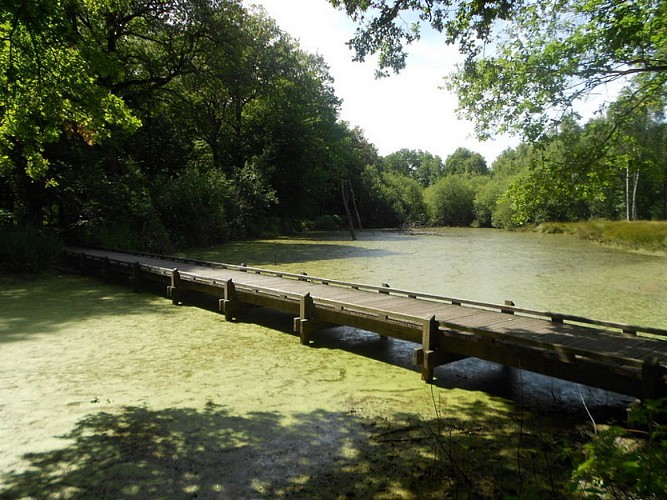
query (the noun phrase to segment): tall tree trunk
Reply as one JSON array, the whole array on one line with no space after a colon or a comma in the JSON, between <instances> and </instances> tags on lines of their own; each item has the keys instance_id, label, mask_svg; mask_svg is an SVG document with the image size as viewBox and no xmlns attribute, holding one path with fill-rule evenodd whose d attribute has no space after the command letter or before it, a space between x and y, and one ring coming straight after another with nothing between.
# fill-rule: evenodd
<instances>
[{"instance_id":1,"label":"tall tree trunk","mask_svg":"<svg viewBox=\"0 0 667 500\"><path fill-rule=\"evenodd\" d=\"M357 207L355 194L353 190L353 187L351 181L348 181L351 195L352 203L356 218L359 231L363 231L359 212Z\"/></svg>"},{"instance_id":2,"label":"tall tree trunk","mask_svg":"<svg viewBox=\"0 0 667 500\"><path fill-rule=\"evenodd\" d=\"M631 221L630 194L630 169L629 165L626 166L625 185L625 195L626 217L626 221Z\"/></svg>"},{"instance_id":3,"label":"tall tree trunk","mask_svg":"<svg viewBox=\"0 0 667 500\"><path fill-rule=\"evenodd\" d=\"M637 208L636 197L639 178L640 173L638 169L634 174L633 184L632 199L632 220L636 220L637 218Z\"/></svg>"},{"instance_id":4,"label":"tall tree trunk","mask_svg":"<svg viewBox=\"0 0 667 500\"><path fill-rule=\"evenodd\" d=\"M356 235L354 230L353 221L348 202L347 195L346 185L345 181L341 181L341 192L346 213L348 222L348 227L352 240L357 240Z\"/></svg>"}]
</instances>

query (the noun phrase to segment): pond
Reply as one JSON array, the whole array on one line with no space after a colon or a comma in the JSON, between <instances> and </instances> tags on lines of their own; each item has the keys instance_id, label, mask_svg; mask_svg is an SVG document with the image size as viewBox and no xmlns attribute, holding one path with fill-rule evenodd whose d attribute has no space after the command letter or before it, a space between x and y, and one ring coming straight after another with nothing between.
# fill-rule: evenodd
<instances>
[{"instance_id":1,"label":"pond","mask_svg":"<svg viewBox=\"0 0 667 500\"><path fill-rule=\"evenodd\" d=\"M342 326L314 333L311 348L303 347L291 329L293 318L266 310L253 310L242 321L228 322L214 309L172 305L162 291L136 294L128 286L65 274L39 277L0 276L0 498L111 498L140 497L261 498L292 497L417 498L530 496L559 498L568 496L572 471L559 444L576 441L592 422L624 417L629 398L470 358L436 368L434 385L424 384L410 358L415 345ZM273 268L341 279L493 302L512 299L517 305L666 328L667 259L593 246L564 236L449 229L432 234L414 235L382 231L364 231L355 242L344 233L323 233L229 244L187 253L211 260Z\"/></svg>"},{"instance_id":2,"label":"pond","mask_svg":"<svg viewBox=\"0 0 667 500\"><path fill-rule=\"evenodd\" d=\"M296 237L234 243L188 253L204 259L304 273L314 276L379 285L387 282L393 287L497 304L511 299L519 307L586 316L601 320L667 329L667 257L641 254L595 245L569 236L479 229L441 229L429 234L410 234L386 231L366 231L359 233L357 241L352 241L347 233L317 233Z\"/></svg>"},{"instance_id":3,"label":"pond","mask_svg":"<svg viewBox=\"0 0 667 500\"><path fill-rule=\"evenodd\" d=\"M519 307L588 317L600 320L667 329L667 256L634 253L593 244L566 235L500 231L487 229L440 228L420 235L393 231L363 231L354 242L346 232L311 233L300 236L240 242L189 252L188 255L215 261L281 270L314 276L377 285L385 283L397 288L498 304L510 299ZM590 405L620 407L628 403L629 399L602 391L519 370L514 370L476 359L467 359L435 369L436 384L444 388L459 388L482 391L540 408L555 406L567 411L580 406L584 398ZM320 333L315 343L337 349L344 349L409 369L414 369L411 356L414 345L393 339L381 345L373 341L377 336L351 328L342 327Z\"/></svg>"}]
</instances>

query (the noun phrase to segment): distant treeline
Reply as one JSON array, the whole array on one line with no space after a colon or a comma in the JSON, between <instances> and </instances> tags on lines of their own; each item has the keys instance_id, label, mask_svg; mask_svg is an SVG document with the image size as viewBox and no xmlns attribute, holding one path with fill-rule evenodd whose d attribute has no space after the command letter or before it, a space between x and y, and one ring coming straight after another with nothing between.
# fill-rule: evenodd
<instances>
[{"instance_id":1,"label":"distant treeline","mask_svg":"<svg viewBox=\"0 0 667 500\"><path fill-rule=\"evenodd\" d=\"M666 128L658 106L633 109L634 121L614 119L622 110L611 107L607 115L582 126L567 120L550 136L505 152L489 167L481 155L461 147L445 160L423 151L401 150L382 158L360 130L338 119L339 104L325 60L305 52L262 11L250 11L234 0L50 1L6 2L0 9L0 31L5 42L0 49L0 226L3 233L0 254L6 267L11 255L27 257L20 249L40 241L55 249L55 241L114 248L166 251L264 234L344 227L348 217L366 227L396 227L428 224L509 228L548 221L568 221L591 218L661 219L667 217L667 181Z\"/></svg>"}]
</instances>

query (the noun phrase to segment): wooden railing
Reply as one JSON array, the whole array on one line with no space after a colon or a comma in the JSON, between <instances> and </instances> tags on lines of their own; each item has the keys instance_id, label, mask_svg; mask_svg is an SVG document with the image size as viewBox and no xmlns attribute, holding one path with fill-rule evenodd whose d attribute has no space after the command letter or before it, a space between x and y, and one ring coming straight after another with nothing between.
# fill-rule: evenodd
<instances>
[{"instance_id":1,"label":"wooden railing","mask_svg":"<svg viewBox=\"0 0 667 500\"><path fill-rule=\"evenodd\" d=\"M527 317L546 319L555 323L570 323L575 325L592 327L623 334L667 338L667 330L663 329L598 320L575 315L529 309L518 307L511 303L501 305L402 289L390 287L386 284L378 286L363 284L313 276L246 266L214 262L198 259L167 256L137 252L124 252L132 255L206 267L232 270L242 272L287 279L303 281L312 283L385 294L440 303L460 306ZM140 264L144 269L151 269L153 273L168 275L171 270L145 264ZM116 261L121 265L133 265L123 261ZM181 272L181 277L188 274ZM87 257L95 259L94 255ZM105 260L102 256L98 260ZM199 279L193 276L193 280Z\"/></svg>"}]
</instances>

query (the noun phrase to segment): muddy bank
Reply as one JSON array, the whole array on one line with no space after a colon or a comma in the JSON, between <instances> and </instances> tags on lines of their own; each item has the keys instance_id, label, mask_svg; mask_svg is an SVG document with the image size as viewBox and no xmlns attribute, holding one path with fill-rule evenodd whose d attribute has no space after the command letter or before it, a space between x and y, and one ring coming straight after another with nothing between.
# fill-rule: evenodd
<instances>
[{"instance_id":1,"label":"muddy bank","mask_svg":"<svg viewBox=\"0 0 667 500\"><path fill-rule=\"evenodd\" d=\"M568 412L564 418L552 409L543 413L534 405L525 408L515 396L490 395L464 383L456 387L457 372L440 374L440 386L424 385L415 370L389 358L398 347L373 335L342 331L325 331L310 349L302 346L290 330L291 318L255 309L248 311L243 321L228 323L214 311L188 305L176 307L159 296L76 276L55 276L30 279L2 278L0 306L0 498L102 498L145 497L252 498L285 496L307 498L390 498L467 497L515 495L561 496L567 487L571 463L561 444L579 439L587 424L583 409ZM592 411L620 410L622 406L601 404ZM342 347L335 338L348 335L348 344Z\"/></svg>"}]
</instances>

